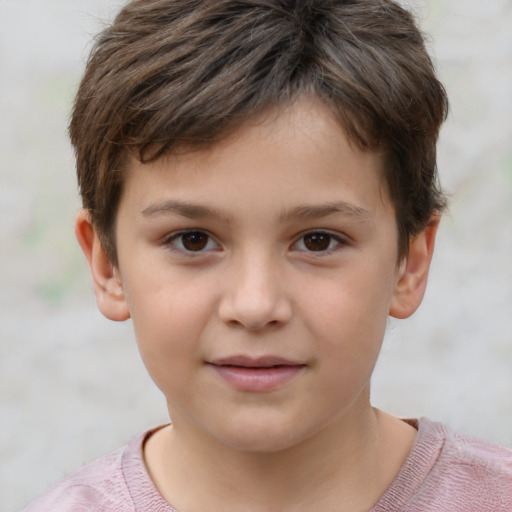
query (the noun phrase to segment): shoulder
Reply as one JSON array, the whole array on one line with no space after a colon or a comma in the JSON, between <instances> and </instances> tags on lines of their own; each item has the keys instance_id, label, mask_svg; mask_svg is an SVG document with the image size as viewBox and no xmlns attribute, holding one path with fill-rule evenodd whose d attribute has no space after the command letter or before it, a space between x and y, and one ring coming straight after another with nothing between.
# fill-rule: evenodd
<instances>
[{"instance_id":1,"label":"shoulder","mask_svg":"<svg viewBox=\"0 0 512 512\"><path fill-rule=\"evenodd\" d=\"M136 438L128 445L107 454L91 462L53 486L26 507L22 512L87 512L101 510L106 510L114 512L133 512L134 510L128 487L123 474L123 461L126 457L126 453L130 450L141 446L144 435L142 434Z\"/></svg>"},{"instance_id":2,"label":"shoulder","mask_svg":"<svg viewBox=\"0 0 512 512\"><path fill-rule=\"evenodd\" d=\"M479 494L486 493L495 497L499 494L500 490L504 490L512 511L512 449L505 447L480 439L453 431L439 424L433 424L434 428L443 429L445 440L441 455L435 469L439 476L449 480L451 488L478 489Z\"/></svg>"},{"instance_id":3,"label":"shoulder","mask_svg":"<svg viewBox=\"0 0 512 512\"><path fill-rule=\"evenodd\" d=\"M512 512L512 450L501 446L453 431L445 425L423 418L419 421L409 420L418 430L416 441L400 472L379 502L372 508L372 512Z\"/></svg>"},{"instance_id":4,"label":"shoulder","mask_svg":"<svg viewBox=\"0 0 512 512\"><path fill-rule=\"evenodd\" d=\"M445 425L422 418L418 437L439 447L436 451L430 452L430 463L424 478L417 489L415 498L411 502L410 510L435 511L455 510L469 512L499 512L512 510L512 450L483 440L453 431ZM420 504L415 509L413 503Z\"/></svg>"}]
</instances>

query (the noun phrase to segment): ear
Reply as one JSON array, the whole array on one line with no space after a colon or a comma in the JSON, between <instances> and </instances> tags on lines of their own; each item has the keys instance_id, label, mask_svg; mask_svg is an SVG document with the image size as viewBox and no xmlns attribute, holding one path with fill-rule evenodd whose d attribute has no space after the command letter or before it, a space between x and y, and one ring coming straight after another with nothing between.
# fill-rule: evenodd
<instances>
[{"instance_id":1,"label":"ear","mask_svg":"<svg viewBox=\"0 0 512 512\"><path fill-rule=\"evenodd\" d=\"M75 233L78 241L87 260L92 275L95 293L98 307L104 316L115 321L123 321L129 318L130 315L119 271L111 264L95 230L92 225L88 211L83 209L78 212L75 222Z\"/></svg>"},{"instance_id":2,"label":"ear","mask_svg":"<svg viewBox=\"0 0 512 512\"><path fill-rule=\"evenodd\" d=\"M405 259L400 265L392 301L389 312L390 315L396 318L403 319L412 315L419 306L425 293L430 265L434 251L435 239L440 220L440 214L434 214L431 218L427 228L410 241L409 247L409 251Z\"/></svg>"}]
</instances>

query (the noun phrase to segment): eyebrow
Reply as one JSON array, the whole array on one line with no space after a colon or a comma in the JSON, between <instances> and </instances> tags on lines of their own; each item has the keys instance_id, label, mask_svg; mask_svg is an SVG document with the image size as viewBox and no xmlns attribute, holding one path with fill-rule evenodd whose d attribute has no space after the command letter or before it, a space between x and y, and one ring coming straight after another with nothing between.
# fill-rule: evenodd
<instances>
[{"instance_id":1,"label":"eyebrow","mask_svg":"<svg viewBox=\"0 0 512 512\"><path fill-rule=\"evenodd\" d=\"M338 201L340 202L335 202L317 205L300 205L282 213L279 219L284 220L292 218L314 219L332 216L342 216L352 218L358 221L371 221L372 219L370 212L364 208L348 202Z\"/></svg>"},{"instance_id":2,"label":"eyebrow","mask_svg":"<svg viewBox=\"0 0 512 512\"><path fill-rule=\"evenodd\" d=\"M281 213L279 217L279 221L289 220L293 218L306 219L316 219L331 216L342 216L352 218L357 221L371 221L372 218L368 210L354 204L341 201L316 205L299 205ZM211 218L227 218L230 216L216 209L202 205L176 200L168 200L155 204L151 205L142 210L142 215L146 217L152 217L164 214L175 214L192 219Z\"/></svg>"},{"instance_id":3,"label":"eyebrow","mask_svg":"<svg viewBox=\"0 0 512 512\"><path fill-rule=\"evenodd\" d=\"M151 217L163 214L169 214L167 213L175 214L192 219L204 218L208 217L219 218L224 216L217 210L212 208L197 204L175 200L169 200L149 206L142 211L142 215L146 217Z\"/></svg>"}]
</instances>

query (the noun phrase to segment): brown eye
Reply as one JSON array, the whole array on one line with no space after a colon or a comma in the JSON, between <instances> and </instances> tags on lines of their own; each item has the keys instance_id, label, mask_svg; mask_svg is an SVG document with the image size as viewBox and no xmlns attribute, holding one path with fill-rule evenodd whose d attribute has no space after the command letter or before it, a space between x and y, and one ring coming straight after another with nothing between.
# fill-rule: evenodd
<instances>
[{"instance_id":1,"label":"brown eye","mask_svg":"<svg viewBox=\"0 0 512 512\"><path fill-rule=\"evenodd\" d=\"M208 232L199 230L190 230L188 231L184 231L176 232L162 241L163 246L174 252L179 254L181 256L188 256L192 257L194 255L209 254L213 251L221 251L221 248Z\"/></svg>"},{"instance_id":2,"label":"brown eye","mask_svg":"<svg viewBox=\"0 0 512 512\"><path fill-rule=\"evenodd\" d=\"M324 251L330 248L332 236L326 233L311 233L304 236L303 239L304 246L310 251Z\"/></svg>"},{"instance_id":3,"label":"brown eye","mask_svg":"<svg viewBox=\"0 0 512 512\"><path fill-rule=\"evenodd\" d=\"M205 249L208 245L209 240L209 236L203 232L197 231L195 232L190 232L184 233L180 235L182 245L185 250L190 251L200 251Z\"/></svg>"},{"instance_id":4,"label":"brown eye","mask_svg":"<svg viewBox=\"0 0 512 512\"><path fill-rule=\"evenodd\" d=\"M346 239L340 234L334 233L327 231L319 230L317 231L311 231L304 234L293 244L293 249L296 250L312 253L318 253L318 256L331 254L331 253L343 248L347 243Z\"/></svg>"}]
</instances>

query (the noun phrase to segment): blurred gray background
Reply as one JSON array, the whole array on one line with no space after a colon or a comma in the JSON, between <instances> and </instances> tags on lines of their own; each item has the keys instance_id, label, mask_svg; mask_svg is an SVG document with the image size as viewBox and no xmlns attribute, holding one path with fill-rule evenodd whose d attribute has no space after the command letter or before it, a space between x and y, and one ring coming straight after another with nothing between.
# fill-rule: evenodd
<instances>
[{"instance_id":1,"label":"blurred gray background","mask_svg":"<svg viewBox=\"0 0 512 512\"><path fill-rule=\"evenodd\" d=\"M59 478L93 458L124 443L141 430L167 421L164 401L147 376L139 360L130 324L110 323L97 312L86 267L73 235L73 217L79 206L74 175L74 164L66 133L70 106L92 38L123 2L108 0L0 0L0 512L13 512ZM439 164L443 185L451 194L451 212L443 220L426 301L411 320L390 323L386 343L374 377L374 404L403 416L428 416L465 432L512 446L512 1L504 0L418 0L410 3L432 40L430 46L451 99L451 113L441 135Z\"/></svg>"}]
</instances>

